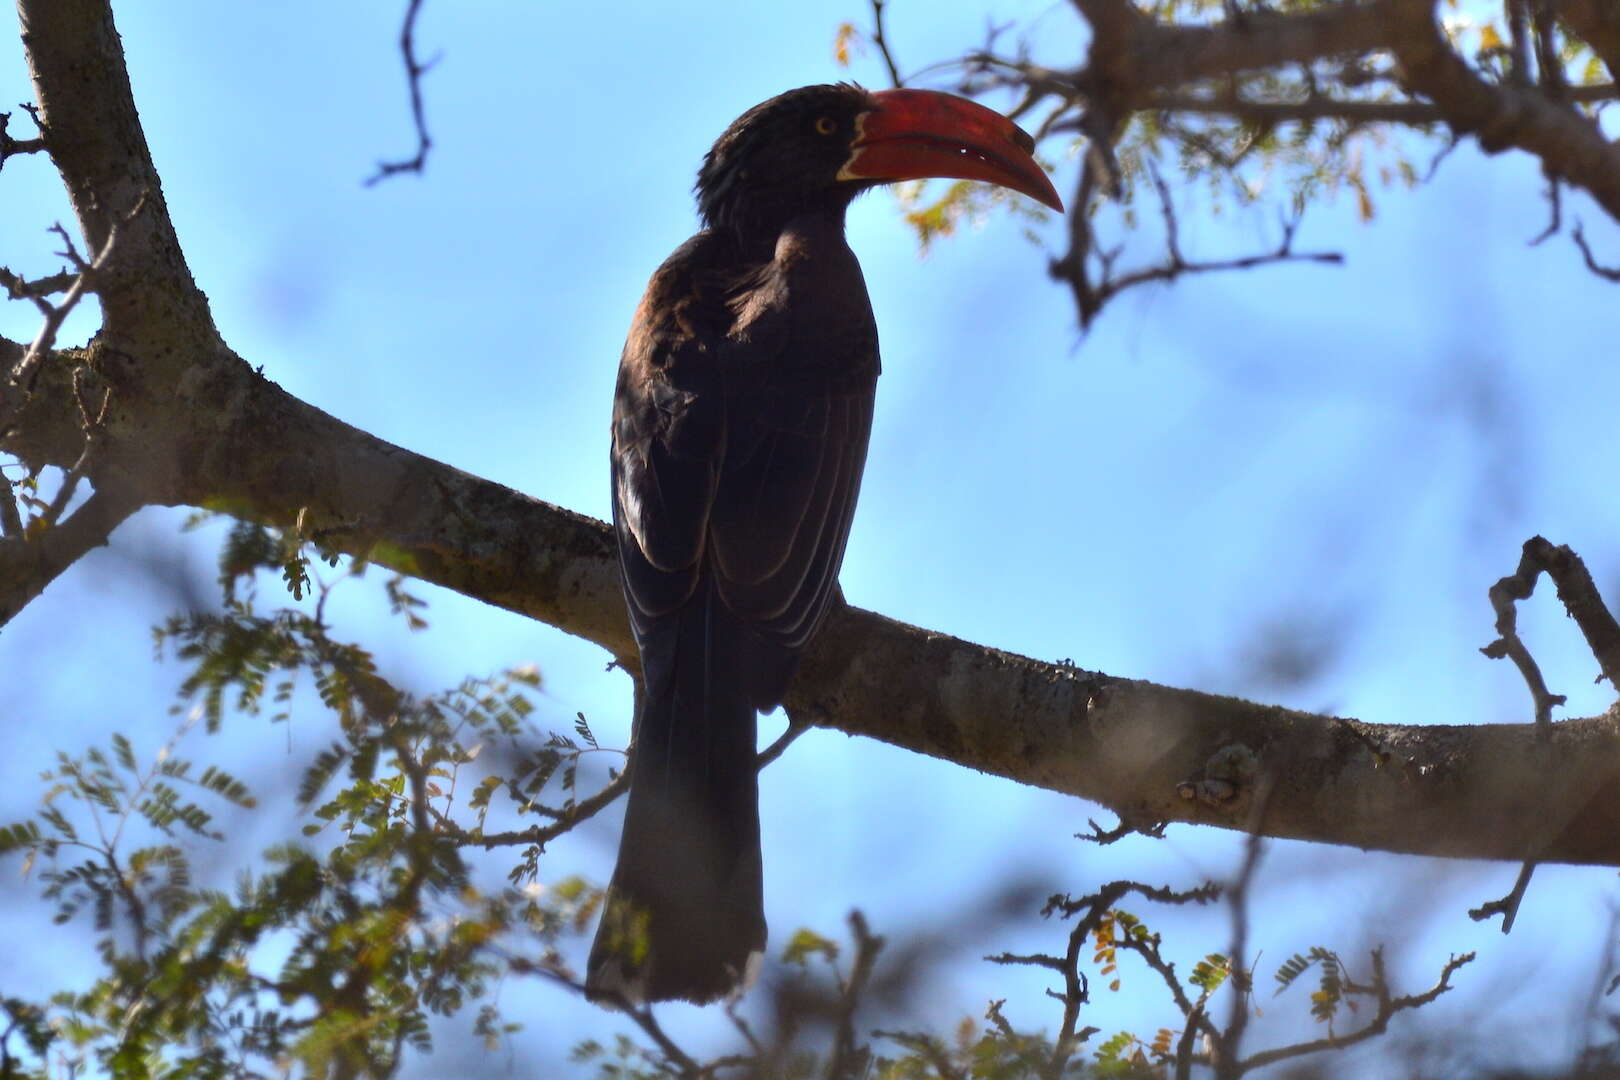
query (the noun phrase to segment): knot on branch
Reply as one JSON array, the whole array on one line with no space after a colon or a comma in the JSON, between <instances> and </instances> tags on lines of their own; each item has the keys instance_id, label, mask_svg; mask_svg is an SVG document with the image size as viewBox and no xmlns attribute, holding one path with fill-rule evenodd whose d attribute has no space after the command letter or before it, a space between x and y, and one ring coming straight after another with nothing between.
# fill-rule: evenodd
<instances>
[{"instance_id":1,"label":"knot on branch","mask_svg":"<svg viewBox=\"0 0 1620 1080\"><path fill-rule=\"evenodd\" d=\"M1177 795L1186 802L1196 800L1212 807L1229 808L1242 794L1253 789L1255 779L1260 773L1260 758L1246 746L1240 743L1232 743L1216 751L1205 764L1203 777L1180 781L1177 785Z\"/></svg>"}]
</instances>

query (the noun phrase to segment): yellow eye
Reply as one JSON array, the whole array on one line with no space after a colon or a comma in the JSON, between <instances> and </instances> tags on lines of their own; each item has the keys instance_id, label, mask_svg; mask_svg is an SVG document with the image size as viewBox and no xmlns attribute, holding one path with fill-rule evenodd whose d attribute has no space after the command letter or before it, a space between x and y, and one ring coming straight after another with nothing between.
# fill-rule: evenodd
<instances>
[{"instance_id":1,"label":"yellow eye","mask_svg":"<svg viewBox=\"0 0 1620 1080\"><path fill-rule=\"evenodd\" d=\"M831 135L837 130L838 126L835 120L827 116L822 116L816 120L814 126L817 133L821 135Z\"/></svg>"}]
</instances>

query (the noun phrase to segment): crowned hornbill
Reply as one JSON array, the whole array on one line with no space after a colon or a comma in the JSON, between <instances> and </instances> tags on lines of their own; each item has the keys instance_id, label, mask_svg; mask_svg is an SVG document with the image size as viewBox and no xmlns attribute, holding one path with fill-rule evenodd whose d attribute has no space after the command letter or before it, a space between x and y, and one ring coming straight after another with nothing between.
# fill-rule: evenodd
<instances>
[{"instance_id":1,"label":"crowned hornbill","mask_svg":"<svg viewBox=\"0 0 1620 1080\"><path fill-rule=\"evenodd\" d=\"M921 177L955 177L1000 183L1061 211L1061 200L1030 153L1034 142L1010 120L973 102L941 93L828 85L795 89L748 110L720 137L702 164L695 190L704 227L656 270L634 318L621 359L612 422L613 509L625 597L643 665L630 791L617 865L589 962L587 992L599 1001L716 1000L744 982L766 942L757 800L756 713L779 705L797 661L831 604L861 479L879 369L877 332L860 267L844 239L845 210L856 194L882 183Z\"/></svg>"}]
</instances>

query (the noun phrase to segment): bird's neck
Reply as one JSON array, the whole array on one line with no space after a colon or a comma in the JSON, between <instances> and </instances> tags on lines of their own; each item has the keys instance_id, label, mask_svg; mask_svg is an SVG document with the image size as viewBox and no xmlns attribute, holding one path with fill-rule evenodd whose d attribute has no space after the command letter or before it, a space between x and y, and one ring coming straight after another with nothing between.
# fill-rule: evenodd
<instances>
[{"instance_id":1,"label":"bird's neck","mask_svg":"<svg viewBox=\"0 0 1620 1080\"><path fill-rule=\"evenodd\" d=\"M784 238L790 237L814 243L824 240L835 240L842 244L844 229L845 207L840 205L835 207L819 207L806 210L802 206L794 211L777 214L763 214L751 221L734 222L727 230L734 240L745 263L771 262Z\"/></svg>"}]
</instances>

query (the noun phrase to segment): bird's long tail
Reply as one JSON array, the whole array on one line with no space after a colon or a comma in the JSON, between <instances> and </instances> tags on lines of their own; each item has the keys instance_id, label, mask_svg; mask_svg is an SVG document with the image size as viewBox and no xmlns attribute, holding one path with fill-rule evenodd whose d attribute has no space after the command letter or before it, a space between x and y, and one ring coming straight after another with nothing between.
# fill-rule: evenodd
<instances>
[{"instance_id":1,"label":"bird's long tail","mask_svg":"<svg viewBox=\"0 0 1620 1080\"><path fill-rule=\"evenodd\" d=\"M752 976L765 942L758 806L755 700L749 689L758 666L770 658L754 655L762 644L722 604L709 586L655 639L641 642L645 684L637 718L628 804L617 862L588 964L587 995L597 1000L638 1002L679 999L705 1003L730 994Z\"/></svg>"}]
</instances>

